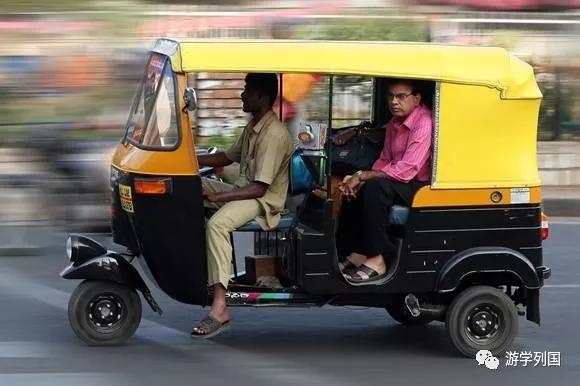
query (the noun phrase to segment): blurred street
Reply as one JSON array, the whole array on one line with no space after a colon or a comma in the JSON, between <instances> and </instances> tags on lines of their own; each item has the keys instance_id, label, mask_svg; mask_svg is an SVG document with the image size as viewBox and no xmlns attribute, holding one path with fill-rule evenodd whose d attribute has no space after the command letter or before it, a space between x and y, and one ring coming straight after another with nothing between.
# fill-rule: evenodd
<instances>
[{"instance_id":1,"label":"blurred street","mask_svg":"<svg viewBox=\"0 0 580 386\"><path fill-rule=\"evenodd\" d=\"M108 172L112 148L116 142L110 141L102 148L95 149L92 154L82 155L82 159L69 154L70 162L78 165L84 162L86 170L91 170L92 175L84 176L84 180L75 179L61 180L58 185L51 185L52 180L42 181L45 165L33 158L27 158L13 149L0 149L0 180L5 182L4 186L0 185L0 194L5 204L0 209L0 256L42 254L46 250L61 245L61 241L55 238L63 229L72 232L109 231L109 209ZM544 210L550 217L580 217L580 143L573 141L547 142L538 143L538 161L540 177L543 183L542 189ZM56 209L70 208L70 213L55 213ZM90 187L77 194L82 185ZM40 181L45 183L40 186L35 184ZM59 221L55 221L54 216L58 216ZM59 186L63 190L54 190Z\"/></svg>"},{"instance_id":2,"label":"blurred street","mask_svg":"<svg viewBox=\"0 0 580 386\"><path fill-rule=\"evenodd\" d=\"M204 315L202 308L176 303L156 289L154 294L164 311L164 316L155 315L144 303L142 323L135 336L122 346L107 348L87 347L74 334L68 324L66 308L69 296L77 283L59 278L58 273L65 265L64 248L59 248L42 257L0 257L0 326L0 385L13 386L93 386L105 384L147 386L160 385L222 385L234 382L238 385L385 385L487 385L494 383L518 385L573 385L580 374L580 348L577 341L577 326L580 322L580 309L575 305L580 294L580 267L578 261L580 219L568 219L551 225L551 237L545 244L545 263L552 268L553 275L544 288L541 299L542 327L537 326L520 317L520 331L512 348L516 351L549 351L561 353L561 367L505 367L506 359L500 357L500 368L495 372L457 355L447 338L443 324L435 322L425 327L402 327L380 309L326 307L322 309L233 309L233 329L212 341L192 341L189 335L192 323ZM248 251L248 243L238 239L240 252Z\"/></svg>"},{"instance_id":3,"label":"blurred street","mask_svg":"<svg viewBox=\"0 0 580 386\"><path fill-rule=\"evenodd\" d=\"M580 136L580 6L579 0L292 0L285 1L243 0L58 0L54 2L0 0L0 282L0 386L128 386L230 385L266 386L469 385L574 385L580 377L580 343L577 337L580 320ZM176 38L389 41L502 47L531 65L543 97L537 126L537 159L542 188L543 211L550 217L550 238L544 242L544 262L553 272L541 293L541 328L520 316L520 330L511 350L522 352L560 352L562 364L553 367L507 366L503 356L496 372L456 353L442 323L434 322L425 327L403 327L382 309L350 308L233 308L233 329L213 340L193 341L189 335L192 325L208 313L204 308L177 303L148 282L165 315L159 316L143 301L143 319L135 335L120 347L88 347L74 335L67 317L68 298L78 283L58 276L67 263L64 242L69 233L85 233L114 249L110 236L110 162L113 151L124 134L133 97L147 64L148 52L160 37ZM226 150L248 121L239 97L244 85L242 73L190 73L186 82L198 91L199 107L188 113L197 148ZM335 83L332 127L345 127L372 118L373 78L345 76ZM304 91L289 104L282 92L277 102L285 123L318 116L328 116L328 98L318 74L301 74ZM235 234L238 267L243 271L244 257L254 254L252 233ZM225 169L224 179L238 174L236 166Z\"/></svg>"},{"instance_id":4,"label":"blurred street","mask_svg":"<svg viewBox=\"0 0 580 386\"><path fill-rule=\"evenodd\" d=\"M35 254L50 246L47 236L53 226L70 231L104 231L109 227L109 162L113 148L123 134L131 99L143 70L148 50L158 37L336 40L387 40L504 47L533 66L543 97L538 128L538 163L546 212L551 216L580 216L580 52L577 42L580 35L580 15L578 3L573 1L532 1L418 0L410 4L393 0L289 1L285 2L245 1L158 1L152 0L107 2L62 0L55 4L35 1L3 1L0 7L0 178L0 254ZM197 87L203 102L193 119L199 146L226 149L248 119L239 110L240 78L212 79L210 74L197 74L189 80ZM370 80L365 89L345 84L336 98L342 124L369 119ZM318 101L313 94L302 101L307 108L316 110ZM305 107L300 107L293 114L303 118Z\"/></svg>"}]
</instances>

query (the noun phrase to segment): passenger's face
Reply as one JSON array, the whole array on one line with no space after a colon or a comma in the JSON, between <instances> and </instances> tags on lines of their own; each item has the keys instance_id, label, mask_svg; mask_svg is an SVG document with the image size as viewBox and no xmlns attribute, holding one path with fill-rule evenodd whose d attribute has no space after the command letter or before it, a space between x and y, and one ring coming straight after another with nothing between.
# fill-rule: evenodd
<instances>
[{"instance_id":1,"label":"passenger's face","mask_svg":"<svg viewBox=\"0 0 580 386\"><path fill-rule=\"evenodd\" d=\"M246 83L243 91L241 95L242 105L243 112L247 112L251 113L255 112L260 111L264 102L264 98L257 90Z\"/></svg>"},{"instance_id":2,"label":"passenger's face","mask_svg":"<svg viewBox=\"0 0 580 386\"><path fill-rule=\"evenodd\" d=\"M421 96L418 92L416 95L412 94L413 89L411 85L404 83L396 83L396 84L389 86L387 95L389 108L390 111L395 118L402 120L409 116L412 112L421 102Z\"/></svg>"}]
</instances>

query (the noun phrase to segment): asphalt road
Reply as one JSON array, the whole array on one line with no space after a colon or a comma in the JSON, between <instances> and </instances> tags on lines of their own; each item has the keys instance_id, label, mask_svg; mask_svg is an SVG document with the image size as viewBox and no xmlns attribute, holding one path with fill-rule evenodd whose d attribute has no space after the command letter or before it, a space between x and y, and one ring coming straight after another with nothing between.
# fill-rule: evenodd
<instances>
[{"instance_id":1,"label":"asphalt road","mask_svg":"<svg viewBox=\"0 0 580 386\"><path fill-rule=\"evenodd\" d=\"M560 352L560 366L544 367L505 367L506 358L500 358L500 367L496 372L477 365L476 360L458 357L447 338L443 324L435 323L426 327L401 327L381 309L351 309L328 307L321 309L233 309L233 329L211 341L192 341L189 336L191 325L206 313L202 308L175 303L158 291L154 293L165 312L163 316L156 315L144 305L143 320L135 336L122 346L104 348L86 347L74 334L68 324L66 309L69 296L77 283L59 279L58 274L66 262L63 251L56 249L42 257L0 257L0 386L47 385L69 386L124 385L262 385L292 386L299 385L484 385L497 384L520 385L576 385L580 374L580 340L578 332L580 321L580 220L565 223L551 224L551 238L545 243L545 262L553 268L553 275L542 292L542 327L537 326L520 317L520 333L511 350L518 352Z\"/></svg>"}]
</instances>

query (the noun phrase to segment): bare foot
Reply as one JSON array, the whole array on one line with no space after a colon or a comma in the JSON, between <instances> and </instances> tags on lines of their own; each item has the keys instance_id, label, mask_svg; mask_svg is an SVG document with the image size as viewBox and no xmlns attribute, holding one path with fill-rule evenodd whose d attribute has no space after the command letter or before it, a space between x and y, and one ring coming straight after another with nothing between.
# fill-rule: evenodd
<instances>
[{"instance_id":1,"label":"bare foot","mask_svg":"<svg viewBox=\"0 0 580 386\"><path fill-rule=\"evenodd\" d=\"M212 310L210 310L209 315L210 316L214 319L222 323L223 323L230 320L231 316L228 309L226 307L224 310L218 311L216 312Z\"/></svg>"},{"instance_id":2,"label":"bare foot","mask_svg":"<svg viewBox=\"0 0 580 386\"><path fill-rule=\"evenodd\" d=\"M226 288L218 283L213 286L214 295L212 305L209 314L212 318L222 323L230 320L230 315L229 311L227 307L226 296Z\"/></svg>"},{"instance_id":3,"label":"bare foot","mask_svg":"<svg viewBox=\"0 0 580 386\"><path fill-rule=\"evenodd\" d=\"M348 256L346 260L357 266L359 266L363 264L367 261L367 257L364 255L352 252L349 256Z\"/></svg>"}]
</instances>

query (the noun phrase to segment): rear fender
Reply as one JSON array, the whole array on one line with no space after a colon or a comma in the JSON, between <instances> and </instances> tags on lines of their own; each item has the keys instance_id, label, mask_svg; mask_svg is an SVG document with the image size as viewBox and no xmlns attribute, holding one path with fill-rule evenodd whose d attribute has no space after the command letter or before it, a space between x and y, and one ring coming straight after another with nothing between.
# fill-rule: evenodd
<instances>
[{"instance_id":1,"label":"rear fender","mask_svg":"<svg viewBox=\"0 0 580 386\"><path fill-rule=\"evenodd\" d=\"M492 248L482 247L465 250L447 261L441 270L436 283L436 291L442 293L455 291L459 286L474 277L506 277L513 278L517 283L492 283L497 285L508 284L515 284L526 289L526 295L527 319L536 323L540 324L539 297L539 290L542 284L537 272L532 263L522 254L512 249L500 247Z\"/></svg>"},{"instance_id":2,"label":"rear fender","mask_svg":"<svg viewBox=\"0 0 580 386\"><path fill-rule=\"evenodd\" d=\"M512 276L517 277L521 285L528 289L539 289L541 285L536 270L530 261L522 254L512 249L500 247L494 248L481 247L466 250L458 254L447 261L440 271L436 284L436 288L437 292L450 292L456 290L463 280L469 276L475 274L484 274L489 273L508 274Z\"/></svg>"}]
</instances>

